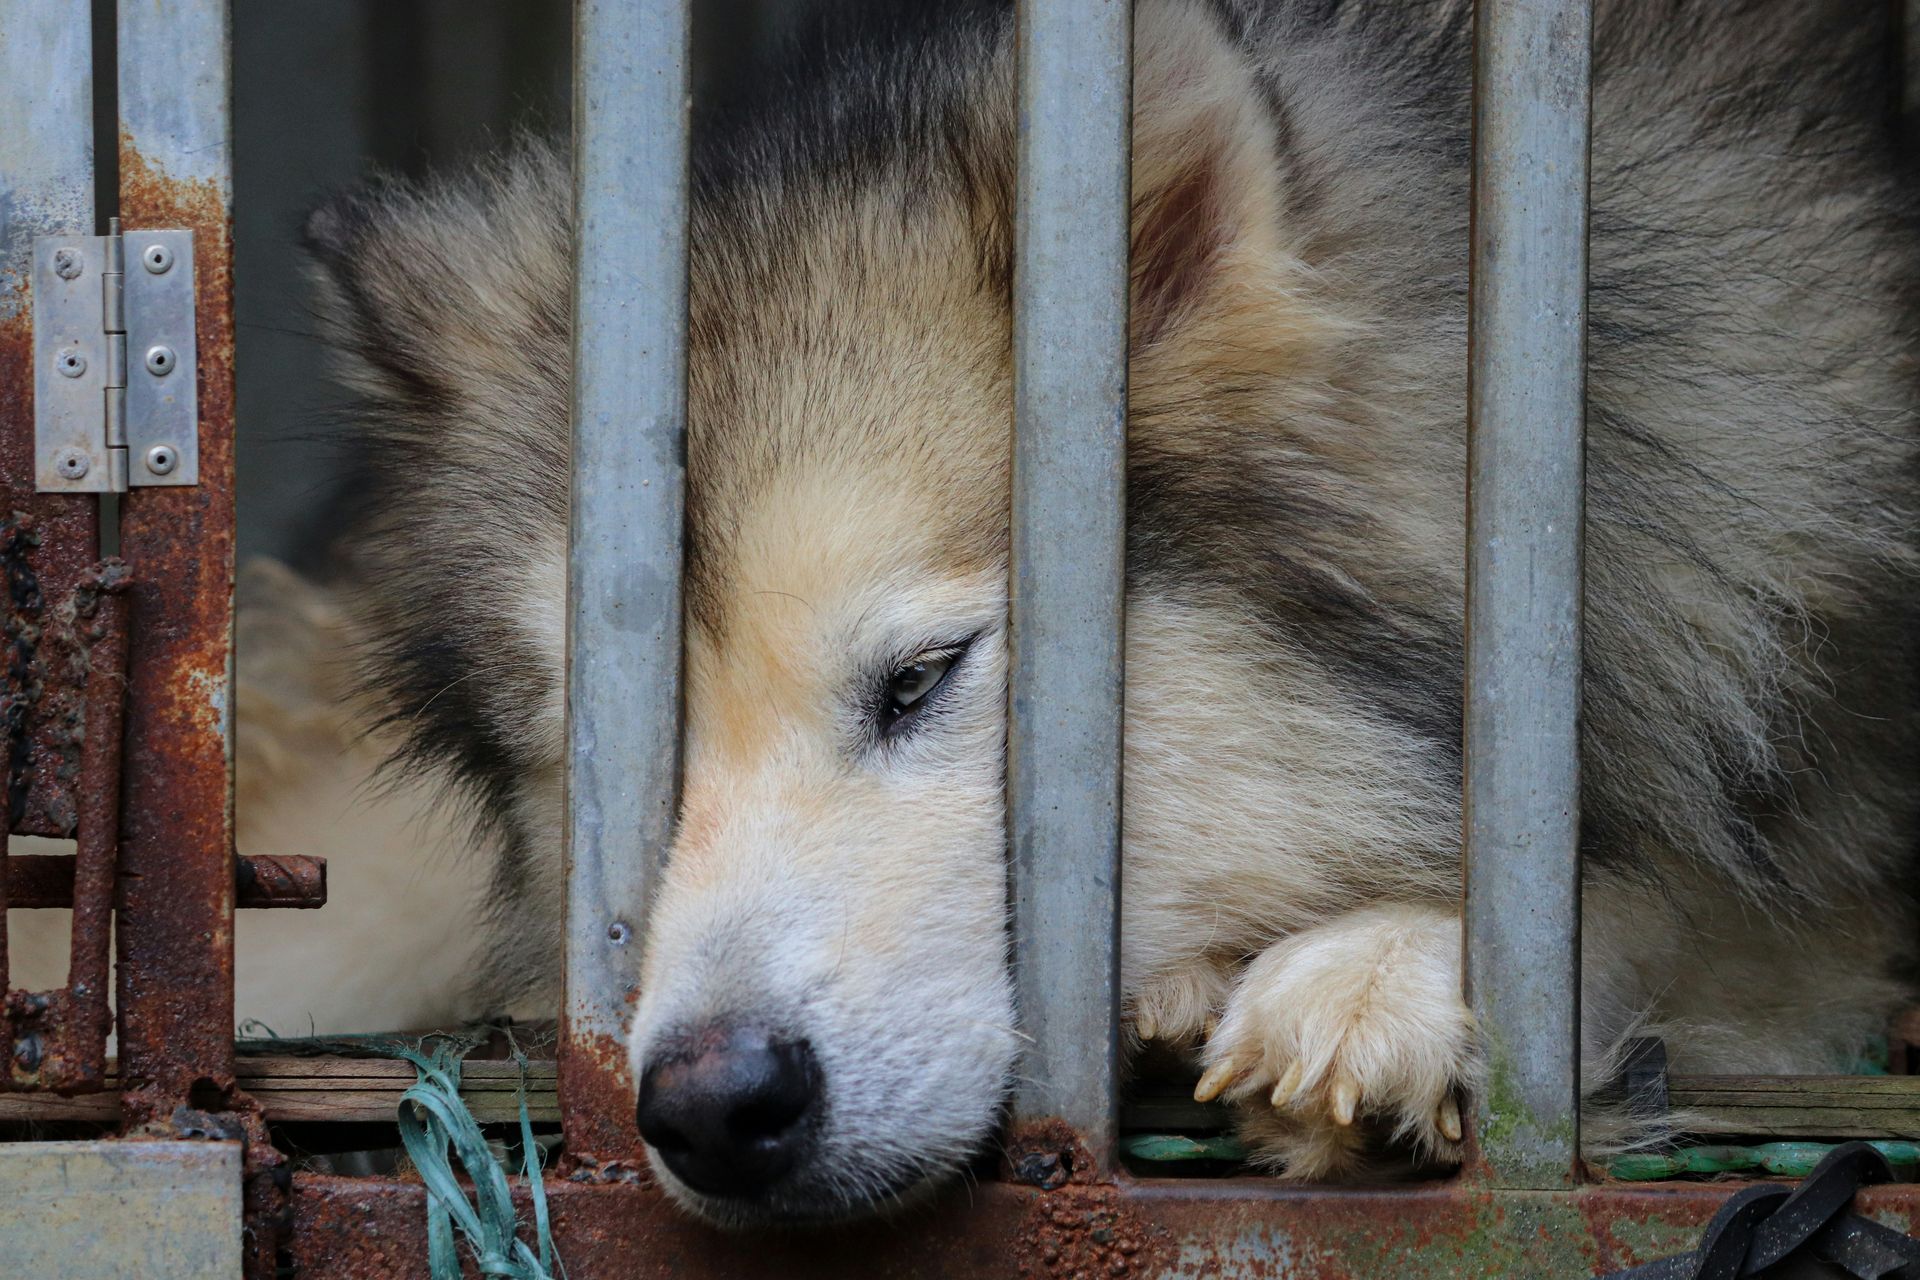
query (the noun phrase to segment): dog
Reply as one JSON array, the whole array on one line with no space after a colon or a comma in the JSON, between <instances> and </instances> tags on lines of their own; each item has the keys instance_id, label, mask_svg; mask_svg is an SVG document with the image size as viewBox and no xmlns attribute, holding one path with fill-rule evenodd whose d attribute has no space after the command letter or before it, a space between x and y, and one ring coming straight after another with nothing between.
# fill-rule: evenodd
<instances>
[{"instance_id":1,"label":"dog","mask_svg":"<svg viewBox=\"0 0 1920 1280\"><path fill-rule=\"evenodd\" d=\"M935 1187L991 1140L1019 1051L1008 969L1003 794L1016 109L1013 14L991 2L878 15L800 51L746 100L696 115L691 230L683 803L650 920L631 1045L640 1127L662 1185L698 1215L742 1226L857 1216ZM1297 1180L1360 1177L1398 1150L1443 1163L1459 1154L1458 1090L1475 1084L1480 1056L1461 992L1460 823L1471 6L1466 0L1140 0L1135 10L1122 979L1128 1043L1164 1042L1204 1071L1198 1095L1228 1099L1257 1161ZM1630 1032L1664 1034L1678 1071L1839 1071L1909 993L1914 817L1915 190L1889 119L1876 9L1832 0L1600 0L1595 27L1583 796L1582 1039L1588 1085ZM344 378L357 394L360 511L343 537L339 572L367 641L363 678L416 767L450 776L495 833L495 928L482 985L494 1000L558 1000L569 457L570 175L560 151L531 141L474 172L415 185L380 181L322 204L305 232Z\"/></svg>"}]
</instances>

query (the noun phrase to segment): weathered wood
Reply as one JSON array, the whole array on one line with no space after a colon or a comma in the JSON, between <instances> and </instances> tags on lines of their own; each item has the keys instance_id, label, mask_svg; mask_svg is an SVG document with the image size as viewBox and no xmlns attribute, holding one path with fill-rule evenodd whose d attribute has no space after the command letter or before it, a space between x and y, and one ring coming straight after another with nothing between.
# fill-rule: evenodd
<instances>
[{"instance_id":1,"label":"weathered wood","mask_svg":"<svg viewBox=\"0 0 1920 1280\"><path fill-rule=\"evenodd\" d=\"M1828 1076L1774 1077L1674 1075L1668 1081L1674 1111L1713 1134L1812 1139L1887 1138L1920 1139L1920 1076ZM410 1064L394 1059L296 1056L243 1056L238 1059L239 1085L261 1101L269 1122L389 1122L416 1073ZM1121 1126L1129 1132L1216 1132L1231 1125L1226 1107L1193 1103L1188 1088L1144 1084L1126 1101ZM99 1094L68 1098L39 1094L0 1093L0 1122L118 1121L117 1064L109 1064L109 1090ZM519 1070L512 1061L469 1058L462 1068L462 1096L481 1124L506 1124L518 1121ZM554 1062L538 1059L528 1064L526 1081L529 1116L537 1124L559 1121Z\"/></svg>"},{"instance_id":2,"label":"weathered wood","mask_svg":"<svg viewBox=\"0 0 1920 1280\"><path fill-rule=\"evenodd\" d=\"M1774 1077L1675 1075L1669 1079L1672 1108L1682 1117L1697 1117L1716 1132L1787 1138L1920 1138L1920 1076L1820 1076Z\"/></svg>"},{"instance_id":3,"label":"weathered wood","mask_svg":"<svg viewBox=\"0 0 1920 1280\"><path fill-rule=\"evenodd\" d=\"M237 1064L239 1086L260 1102L269 1122L392 1122L404 1091L415 1082L415 1069L406 1062L388 1059L288 1057L240 1057ZM0 1093L0 1122L119 1121L118 1063L109 1066L109 1087L103 1093L66 1098L46 1094ZM512 1061L465 1062L462 1072L462 1098L480 1123L517 1123L520 1071ZM560 1118L553 1061L530 1062L527 1072L527 1097L530 1119L536 1123L557 1123Z\"/></svg>"},{"instance_id":4,"label":"weathered wood","mask_svg":"<svg viewBox=\"0 0 1920 1280\"><path fill-rule=\"evenodd\" d=\"M1722 1075L1672 1075L1668 1081L1670 1101L1683 1133L1691 1126L1709 1134L1802 1139L1894 1138L1920 1139L1920 1076L1821 1076L1777 1077ZM1137 1084L1122 1109L1122 1128L1129 1132L1212 1132L1230 1126L1230 1113L1221 1105L1194 1103L1187 1086L1154 1081Z\"/></svg>"}]
</instances>

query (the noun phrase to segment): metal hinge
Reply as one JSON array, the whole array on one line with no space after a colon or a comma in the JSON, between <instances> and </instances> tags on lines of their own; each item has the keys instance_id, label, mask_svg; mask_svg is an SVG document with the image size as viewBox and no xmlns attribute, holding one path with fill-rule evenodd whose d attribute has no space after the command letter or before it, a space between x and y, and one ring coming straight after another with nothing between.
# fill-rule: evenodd
<instances>
[{"instance_id":1,"label":"metal hinge","mask_svg":"<svg viewBox=\"0 0 1920 1280\"><path fill-rule=\"evenodd\" d=\"M131 487L193 485L198 480L196 322L192 233L186 230L122 231L116 218L107 236L41 236L34 240L32 284L35 367L36 488L41 492L118 493Z\"/></svg>"}]
</instances>

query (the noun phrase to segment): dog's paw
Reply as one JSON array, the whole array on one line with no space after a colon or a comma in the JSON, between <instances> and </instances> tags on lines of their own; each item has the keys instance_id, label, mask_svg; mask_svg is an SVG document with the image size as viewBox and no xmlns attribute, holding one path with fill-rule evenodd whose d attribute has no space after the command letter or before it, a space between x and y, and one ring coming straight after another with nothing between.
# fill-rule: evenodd
<instances>
[{"instance_id":1,"label":"dog's paw","mask_svg":"<svg viewBox=\"0 0 1920 1280\"><path fill-rule=\"evenodd\" d=\"M1394 905L1358 911L1283 939L1253 960L1242 977L1204 1051L1205 1072L1194 1093L1201 1102L1223 1097L1250 1109L1242 1127L1258 1162L1283 1166L1288 1176L1313 1179L1358 1171L1369 1134L1381 1133L1433 1160L1456 1160L1462 1131L1457 1092L1476 1074L1472 1023L1461 994L1459 917L1439 907Z\"/></svg>"},{"instance_id":2,"label":"dog's paw","mask_svg":"<svg viewBox=\"0 0 1920 1280\"><path fill-rule=\"evenodd\" d=\"M1185 962L1144 982L1127 1000L1127 1022L1135 1041L1142 1043L1154 1041L1190 1051L1212 1034L1233 985L1233 964L1202 955Z\"/></svg>"}]
</instances>

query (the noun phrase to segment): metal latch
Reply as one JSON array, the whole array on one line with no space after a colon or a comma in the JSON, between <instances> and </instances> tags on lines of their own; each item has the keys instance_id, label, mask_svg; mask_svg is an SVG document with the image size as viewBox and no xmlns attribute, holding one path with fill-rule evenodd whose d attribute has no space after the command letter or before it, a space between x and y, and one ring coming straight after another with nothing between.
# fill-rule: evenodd
<instances>
[{"instance_id":1,"label":"metal latch","mask_svg":"<svg viewBox=\"0 0 1920 1280\"><path fill-rule=\"evenodd\" d=\"M122 231L116 218L107 236L53 235L34 240L32 283L35 372L36 487L41 492L112 493L135 487L198 484L197 377L193 238L190 230Z\"/></svg>"}]
</instances>

